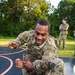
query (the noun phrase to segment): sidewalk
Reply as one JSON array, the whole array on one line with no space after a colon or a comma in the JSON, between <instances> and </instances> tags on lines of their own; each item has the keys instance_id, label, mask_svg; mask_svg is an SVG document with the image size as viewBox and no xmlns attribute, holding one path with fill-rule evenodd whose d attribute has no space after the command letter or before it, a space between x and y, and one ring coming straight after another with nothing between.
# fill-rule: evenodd
<instances>
[{"instance_id":1,"label":"sidewalk","mask_svg":"<svg viewBox=\"0 0 75 75\"><path fill-rule=\"evenodd\" d=\"M66 71L66 75L75 75L75 58L62 58L60 59L64 59L63 60L65 63Z\"/></svg>"}]
</instances>

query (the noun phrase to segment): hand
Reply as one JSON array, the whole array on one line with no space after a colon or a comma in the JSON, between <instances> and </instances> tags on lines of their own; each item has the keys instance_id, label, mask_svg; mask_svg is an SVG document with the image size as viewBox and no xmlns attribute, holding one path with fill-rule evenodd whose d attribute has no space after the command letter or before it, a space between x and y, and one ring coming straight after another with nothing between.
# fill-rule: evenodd
<instances>
[{"instance_id":1,"label":"hand","mask_svg":"<svg viewBox=\"0 0 75 75\"><path fill-rule=\"evenodd\" d=\"M28 73L34 70L34 66L33 66L32 62L28 61L30 60L25 58L22 62L23 62L24 66L26 69Z\"/></svg>"},{"instance_id":2,"label":"hand","mask_svg":"<svg viewBox=\"0 0 75 75\"><path fill-rule=\"evenodd\" d=\"M18 57L15 62L16 63L16 67L19 68L23 69L22 68L24 67L22 62Z\"/></svg>"},{"instance_id":3,"label":"hand","mask_svg":"<svg viewBox=\"0 0 75 75\"><path fill-rule=\"evenodd\" d=\"M11 42L6 46L12 49L15 49L17 47L17 43L15 42Z\"/></svg>"}]
</instances>

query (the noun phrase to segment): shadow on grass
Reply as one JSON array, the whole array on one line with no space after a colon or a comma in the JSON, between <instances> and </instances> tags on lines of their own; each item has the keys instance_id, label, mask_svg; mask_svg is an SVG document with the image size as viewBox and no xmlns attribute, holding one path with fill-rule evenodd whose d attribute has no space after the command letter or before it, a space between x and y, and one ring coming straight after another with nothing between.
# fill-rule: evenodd
<instances>
[{"instance_id":1,"label":"shadow on grass","mask_svg":"<svg viewBox=\"0 0 75 75\"><path fill-rule=\"evenodd\" d=\"M69 50L75 50L75 44L66 44L66 49Z\"/></svg>"},{"instance_id":2,"label":"shadow on grass","mask_svg":"<svg viewBox=\"0 0 75 75\"><path fill-rule=\"evenodd\" d=\"M74 54L75 48L75 43L73 42L68 42L70 43L66 43L66 47L63 51L62 45L61 43L61 47L59 49L59 57L71 58L75 58Z\"/></svg>"},{"instance_id":3,"label":"shadow on grass","mask_svg":"<svg viewBox=\"0 0 75 75\"><path fill-rule=\"evenodd\" d=\"M75 50L75 44L66 44L66 48L64 50ZM59 49L59 50L63 50L62 46L62 44Z\"/></svg>"}]
</instances>

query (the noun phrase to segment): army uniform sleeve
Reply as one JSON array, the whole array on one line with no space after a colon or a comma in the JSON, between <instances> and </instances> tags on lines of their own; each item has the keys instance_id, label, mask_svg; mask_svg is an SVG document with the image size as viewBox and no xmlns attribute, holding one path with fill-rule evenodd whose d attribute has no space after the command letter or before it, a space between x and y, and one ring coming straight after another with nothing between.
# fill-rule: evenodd
<instances>
[{"instance_id":1,"label":"army uniform sleeve","mask_svg":"<svg viewBox=\"0 0 75 75\"><path fill-rule=\"evenodd\" d=\"M59 30L61 30L61 24L59 27Z\"/></svg>"},{"instance_id":2,"label":"army uniform sleeve","mask_svg":"<svg viewBox=\"0 0 75 75\"><path fill-rule=\"evenodd\" d=\"M68 25L67 23L62 27L63 31L67 31L69 27L69 23Z\"/></svg>"},{"instance_id":3,"label":"army uniform sleeve","mask_svg":"<svg viewBox=\"0 0 75 75\"><path fill-rule=\"evenodd\" d=\"M63 25L62 23L59 27L59 29L61 32L64 28L63 29Z\"/></svg>"},{"instance_id":4,"label":"army uniform sleeve","mask_svg":"<svg viewBox=\"0 0 75 75\"><path fill-rule=\"evenodd\" d=\"M54 59L51 59L47 61L40 60L36 60L33 64L35 66L35 70L38 72L44 72L44 74L49 75L66 75L65 65L62 59L56 58L52 58Z\"/></svg>"},{"instance_id":5,"label":"army uniform sleeve","mask_svg":"<svg viewBox=\"0 0 75 75\"><path fill-rule=\"evenodd\" d=\"M59 28L59 30L63 31L67 31L69 27L69 24L62 25L62 23Z\"/></svg>"},{"instance_id":6,"label":"army uniform sleeve","mask_svg":"<svg viewBox=\"0 0 75 75\"><path fill-rule=\"evenodd\" d=\"M69 26L69 24L66 24L66 28L65 26L66 30L68 30Z\"/></svg>"},{"instance_id":7,"label":"army uniform sleeve","mask_svg":"<svg viewBox=\"0 0 75 75\"><path fill-rule=\"evenodd\" d=\"M30 31L27 31L20 33L16 39L15 38L14 42L17 42L17 46L23 45L23 44L28 42L32 35L33 32L34 34L34 30Z\"/></svg>"}]
</instances>

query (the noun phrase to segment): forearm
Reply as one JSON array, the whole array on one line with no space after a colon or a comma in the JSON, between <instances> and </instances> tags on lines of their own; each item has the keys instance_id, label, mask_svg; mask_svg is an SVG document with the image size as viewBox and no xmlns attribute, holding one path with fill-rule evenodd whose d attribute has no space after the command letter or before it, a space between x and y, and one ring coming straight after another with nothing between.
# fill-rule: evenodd
<instances>
[{"instance_id":1,"label":"forearm","mask_svg":"<svg viewBox=\"0 0 75 75\"><path fill-rule=\"evenodd\" d=\"M22 46L20 45L24 45L23 44L28 42L28 33L30 33L26 31L24 32L19 34L18 37L13 41L17 43L17 47Z\"/></svg>"},{"instance_id":2,"label":"forearm","mask_svg":"<svg viewBox=\"0 0 75 75\"><path fill-rule=\"evenodd\" d=\"M11 41L16 43L16 47L17 49L20 45L21 47L21 41L19 39L15 39L14 41Z\"/></svg>"},{"instance_id":3,"label":"forearm","mask_svg":"<svg viewBox=\"0 0 75 75\"><path fill-rule=\"evenodd\" d=\"M48 66L49 62L47 61L41 60L37 60L33 62L33 64L36 70L37 68L37 70L40 69L48 69Z\"/></svg>"},{"instance_id":4,"label":"forearm","mask_svg":"<svg viewBox=\"0 0 75 75\"><path fill-rule=\"evenodd\" d=\"M56 74L58 75L63 74L61 75L66 75L65 70L65 68L63 60L62 60L58 58L54 58L47 61L46 59L46 61L40 60L34 62L35 67L37 71L40 70L42 70L47 71L47 70L51 72L52 73L48 73L51 74L53 73L54 74L58 73ZM37 64L37 62L38 62L38 63ZM42 65L42 66L41 67L41 65Z\"/></svg>"},{"instance_id":5,"label":"forearm","mask_svg":"<svg viewBox=\"0 0 75 75\"><path fill-rule=\"evenodd\" d=\"M23 65L23 69L24 67L28 73L33 72L31 71L35 70L35 68L32 62L29 61L29 59L23 59L22 61Z\"/></svg>"}]
</instances>

